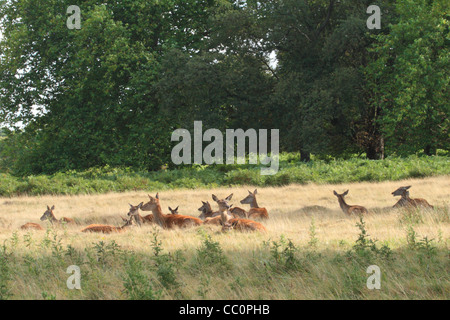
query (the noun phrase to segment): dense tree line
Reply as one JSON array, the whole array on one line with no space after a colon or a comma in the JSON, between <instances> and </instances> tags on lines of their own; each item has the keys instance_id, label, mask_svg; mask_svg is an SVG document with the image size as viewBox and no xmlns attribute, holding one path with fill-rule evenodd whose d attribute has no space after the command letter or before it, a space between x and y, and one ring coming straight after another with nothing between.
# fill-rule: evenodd
<instances>
[{"instance_id":1,"label":"dense tree line","mask_svg":"<svg viewBox=\"0 0 450 320\"><path fill-rule=\"evenodd\" d=\"M73 1L0 0L0 24L4 38L0 43L0 119L12 131L1 144L2 164L17 174L44 173L106 165L155 170L171 162L171 133L178 128L192 128L194 120L201 120L205 128L280 129L280 146L282 151L300 151L304 160L309 160L311 154L321 157L347 157L364 154L370 159L379 159L387 155L406 155L420 152L430 155L441 149L449 150L449 5L447 1L386 0L377 4L381 9L381 30L369 30L365 24L369 16L365 10L373 1L301 0L234 1L230 0L147 0L77 1L81 11L81 29L68 30L66 9Z\"/></svg>"}]
</instances>

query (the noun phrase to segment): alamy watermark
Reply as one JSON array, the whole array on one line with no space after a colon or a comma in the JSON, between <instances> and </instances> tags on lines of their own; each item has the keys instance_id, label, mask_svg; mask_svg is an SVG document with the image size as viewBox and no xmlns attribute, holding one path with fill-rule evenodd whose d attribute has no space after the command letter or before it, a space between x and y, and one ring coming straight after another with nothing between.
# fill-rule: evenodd
<instances>
[{"instance_id":1,"label":"alamy watermark","mask_svg":"<svg viewBox=\"0 0 450 320\"><path fill-rule=\"evenodd\" d=\"M268 129L249 129L245 131L242 129L226 129L225 140L221 131L217 129L208 129L203 134L203 126L202 121L195 121L194 125L193 144L191 132L186 129L177 129L172 133L171 142L182 140L172 149L171 158L173 163L177 165L184 164L192 164L192 154L194 164L246 164L246 154L248 154L248 163L251 164L262 164L261 175L273 175L277 173L279 168L279 129L271 129L270 136L271 143L270 156L268 152ZM212 142L204 148L203 147L203 142ZM248 153L246 153L246 140L248 140ZM224 156L224 148L225 150L225 159Z\"/></svg>"},{"instance_id":2,"label":"alamy watermark","mask_svg":"<svg viewBox=\"0 0 450 320\"><path fill-rule=\"evenodd\" d=\"M67 19L66 24L68 29L81 29L81 11L79 7L75 5L72 5L67 8L66 13L67 14L71 14Z\"/></svg>"},{"instance_id":3,"label":"alamy watermark","mask_svg":"<svg viewBox=\"0 0 450 320\"><path fill-rule=\"evenodd\" d=\"M367 9L366 13L371 14L371 15L367 20L366 24L368 29L372 30L373 29L381 29L381 11L378 5L370 5Z\"/></svg>"},{"instance_id":4,"label":"alamy watermark","mask_svg":"<svg viewBox=\"0 0 450 320\"><path fill-rule=\"evenodd\" d=\"M72 290L76 289L79 290L81 289L81 271L80 267L75 265L72 265L67 268L66 273L73 274L67 278L66 284L68 289Z\"/></svg>"},{"instance_id":5,"label":"alamy watermark","mask_svg":"<svg viewBox=\"0 0 450 320\"><path fill-rule=\"evenodd\" d=\"M371 274L368 278L366 283L367 287L370 291L375 289L380 290L381 288L381 271L379 267L375 265L372 265L367 268L366 272L367 274Z\"/></svg>"}]
</instances>

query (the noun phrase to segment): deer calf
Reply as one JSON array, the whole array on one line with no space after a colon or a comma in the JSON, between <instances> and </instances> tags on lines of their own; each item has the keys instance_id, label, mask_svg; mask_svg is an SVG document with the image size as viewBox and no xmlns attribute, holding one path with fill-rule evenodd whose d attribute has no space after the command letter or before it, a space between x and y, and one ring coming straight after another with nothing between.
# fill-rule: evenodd
<instances>
[{"instance_id":1,"label":"deer calf","mask_svg":"<svg viewBox=\"0 0 450 320\"><path fill-rule=\"evenodd\" d=\"M352 213L359 214L366 214L369 212L368 211L365 207L357 205L349 205L345 202L344 197L348 194L349 190L348 190L343 193L344 194L339 194L335 191L333 191L334 194L338 199L339 204L343 212L349 215L354 214Z\"/></svg>"}]
</instances>

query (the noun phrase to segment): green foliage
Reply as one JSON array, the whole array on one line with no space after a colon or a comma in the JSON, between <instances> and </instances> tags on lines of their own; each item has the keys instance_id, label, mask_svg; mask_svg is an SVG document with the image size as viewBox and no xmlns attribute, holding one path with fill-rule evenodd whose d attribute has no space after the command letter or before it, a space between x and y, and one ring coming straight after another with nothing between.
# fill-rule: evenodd
<instances>
[{"instance_id":1,"label":"green foliage","mask_svg":"<svg viewBox=\"0 0 450 320\"><path fill-rule=\"evenodd\" d=\"M318 160L314 159L307 163L301 161L299 153L282 153L280 157L280 165L279 172L271 176L261 176L260 166L248 165L217 165L205 166L201 169L195 168L184 168L152 172L144 171L135 171L131 168L116 168L108 166L80 171L73 170L49 175L44 175L17 177L8 174L0 173L0 196L31 195L66 195L89 194L112 192L122 192L136 190L159 191L177 189L215 188L221 186L236 186L243 185L266 186L280 186L292 184L327 183L335 184L361 181L376 182L401 180L411 178L419 178L442 175L449 175L448 157L444 156L422 157L413 156L406 158L390 158L383 160L371 160L354 158L350 160ZM449 219L445 212L440 214L442 219ZM404 212L401 217L412 214Z\"/></svg>"},{"instance_id":2,"label":"green foliage","mask_svg":"<svg viewBox=\"0 0 450 320\"><path fill-rule=\"evenodd\" d=\"M199 233L202 239L202 244L197 250L197 257L196 261L200 268L211 267L217 268L218 270L225 271L231 271L231 266L228 260L224 254L219 242L213 241L211 235L207 234L204 230L200 230Z\"/></svg>"},{"instance_id":3,"label":"green foliage","mask_svg":"<svg viewBox=\"0 0 450 320\"><path fill-rule=\"evenodd\" d=\"M178 128L192 129L194 120L202 120L205 128L280 129L280 149L289 152L299 152L301 161L309 161L312 155L319 159L348 158L357 154L372 159L421 153L432 155L449 152L449 36L448 1L399 1L389 0L382 2L382 30L367 30L367 9L372 1L318 0L245 1L245 5L232 0L177 0L83 1L81 30L69 30L66 25L68 1L50 1L15 0L0 2L0 23L4 38L0 43L0 122L12 130L1 129L0 142L0 171L23 177L34 176L27 182L7 181L0 194L25 193L96 192L129 190L144 183L134 182L132 177L121 176L118 183L106 179L79 186L77 179L66 181L67 186L46 187L49 181L36 175L73 171L80 172L94 167L131 168L135 171L150 172L171 165L171 133ZM151 186L157 188L178 186L189 188L219 180L226 184L282 185L316 180L306 171L288 168L283 172L263 179L255 171L222 166L217 171L203 170L203 175L196 175L187 170L173 170ZM363 174L350 176L368 181L383 179L377 171L367 170ZM418 178L431 173L411 167L405 175ZM346 178L338 173L335 183ZM226 172L225 182L217 172ZM157 184L163 180L170 185Z\"/></svg>"},{"instance_id":4,"label":"green foliage","mask_svg":"<svg viewBox=\"0 0 450 320\"><path fill-rule=\"evenodd\" d=\"M297 270L299 267L299 261L295 253L299 250L294 244L291 239L286 239L284 235L281 235L279 241L275 241L275 240L264 242L264 245L269 247L271 259L267 265L270 269L276 272L281 272L291 270Z\"/></svg>"},{"instance_id":5,"label":"green foliage","mask_svg":"<svg viewBox=\"0 0 450 320\"><path fill-rule=\"evenodd\" d=\"M10 261L12 253L7 253L8 249L5 243L0 248L0 300L6 300L11 297L10 288L10 282L12 274L12 270L10 266Z\"/></svg>"},{"instance_id":6,"label":"green foliage","mask_svg":"<svg viewBox=\"0 0 450 320\"><path fill-rule=\"evenodd\" d=\"M143 261L139 259L136 255L132 254L133 255L127 257L125 261L125 273L123 276L123 285L125 289L125 292L129 300L159 300L162 294L161 290L156 290L151 280L148 275L144 272L145 268Z\"/></svg>"},{"instance_id":7,"label":"green foliage","mask_svg":"<svg viewBox=\"0 0 450 320\"><path fill-rule=\"evenodd\" d=\"M386 259L391 258L392 252L388 245L384 244L379 248L377 245L377 240L370 239L370 236L368 235L363 217L360 217L360 221L356 225L360 231L358 238L354 246L353 247L353 251L360 257L369 260L375 257L380 257ZM351 255L351 253L348 254Z\"/></svg>"},{"instance_id":8,"label":"green foliage","mask_svg":"<svg viewBox=\"0 0 450 320\"><path fill-rule=\"evenodd\" d=\"M386 147L399 155L422 152L428 155L435 154L438 148L448 150L450 145L449 132L449 82L450 76L448 67L450 54L449 47L450 40L449 25L449 2L444 0L432 1L423 0L417 1L396 1L395 10L398 15L398 22L389 27L389 32L377 36L371 50L377 57L369 65L367 69L370 84L374 89L374 105L382 108L382 116L380 120L386 139Z\"/></svg>"}]
</instances>

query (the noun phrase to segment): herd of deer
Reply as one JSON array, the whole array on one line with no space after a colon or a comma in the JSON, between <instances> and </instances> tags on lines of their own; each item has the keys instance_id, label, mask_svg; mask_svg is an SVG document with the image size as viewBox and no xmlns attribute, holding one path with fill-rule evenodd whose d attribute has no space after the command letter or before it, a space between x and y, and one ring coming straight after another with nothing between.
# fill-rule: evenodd
<instances>
[{"instance_id":1,"label":"herd of deer","mask_svg":"<svg viewBox=\"0 0 450 320\"><path fill-rule=\"evenodd\" d=\"M85 232L93 232L104 233L121 232L135 223L140 226L143 224L156 224L165 229L171 229L175 227L183 228L197 226L204 224L219 225L222 227L222 231L227 231L233 229L243 231L266 231L264 225L252 219L264 220L269 218L266 208L260 208L257 203L256 199L257 189L253 192L249 191L249 195L239 202L250 205L250 210L248 211L238 207L233 207L228 203L232 199L233 193L223 199L219 199L216 195L212 194L212 199L218 204L219 210L214 212L209 202L202 201L202 206L198 209L201 213L198 218L186 215L182 215L178 214L178 207L174 209L169 207L170 214L164 214L161 208L158 192L155 197L148 195L150 200L146 203L142 202L136 206L130 205L130 209L127 215L129 218L122 218L126 224L120 227L97 224L91 224L80 231ZM392 193L393 196L401 196L401 199L392 207L397 208L401 207L412 208L422 207L427 208L434 208L424 199L410 199L408 190L411 186L401 187ZM354 214L367 214L368 211L365 207L357 205L348 205L343 198L349 193L348 189L345 193L339 194L334 190L334 194L338 199L339 204L343 212L349 215ZM57 219L53 212L55 206L53 205L50 209L49 205L40 219L42 221L48 220L52 225L69 224L74 224L74 220L69 218ZM34 223L28 223L20 227L25 230L31 229L38 230L43 230L41 225ZM139 210L144 211L151 211L151 214L144 216L139 215Z\"/></svg>"}]
</instances>

